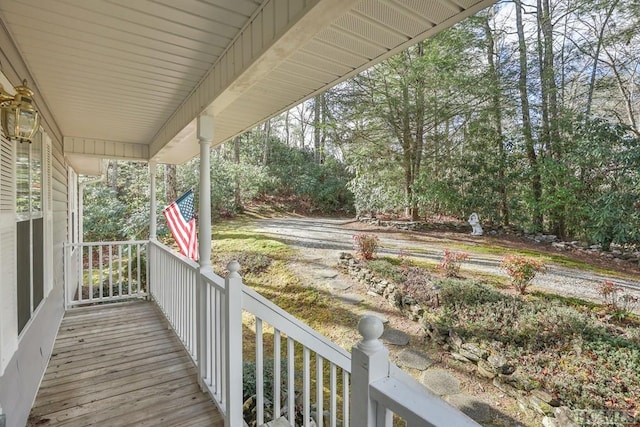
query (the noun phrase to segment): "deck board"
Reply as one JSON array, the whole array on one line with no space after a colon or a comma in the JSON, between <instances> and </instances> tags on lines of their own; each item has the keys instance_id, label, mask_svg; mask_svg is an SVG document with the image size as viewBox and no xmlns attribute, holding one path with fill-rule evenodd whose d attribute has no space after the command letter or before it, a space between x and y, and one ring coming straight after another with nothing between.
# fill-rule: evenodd
<instances>
[{"instance_id":1,"label":"deck board","mask_svg":"<svg viewBox=\"0 0 640 427\"><path fill-rule=\"evenodd\" d=\"M197 375L190 358L173 332L167 329L166 321L152 302L136 302L72 309L66 313L59 330L50 361L29 418L29 426L132 426L160 426L197 425L224 426L223 417L207 394L201 392L197 383Z\"/></svg>"}]
</instances>

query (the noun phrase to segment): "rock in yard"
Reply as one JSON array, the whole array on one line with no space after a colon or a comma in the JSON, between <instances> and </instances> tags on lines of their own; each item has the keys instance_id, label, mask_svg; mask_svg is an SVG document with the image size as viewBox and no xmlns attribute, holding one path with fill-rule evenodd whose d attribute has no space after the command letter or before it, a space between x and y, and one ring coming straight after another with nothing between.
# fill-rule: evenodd
<instances>
[{"instance_id":1,"label":"rock in yard","mask_svg":"<svg viewBox=\"0 0 640 427\"><path fill-rule=\"evenodd\" d=\"M479 376L489 379L494 379L492 378L496 377L496 373L492 367L486 362L484 360L480 359L477 364L477 372Z\"/></svg>"},{"instance_id":2,"label":"rock in yard","mask_svg":"<svg viewBox=\"0 0 640 427\"><path fill-rule=\"evenodd\" d=\"M516 369L514 373L510 375L501 375L501 378L506 382L511 384L518 389L526 391L530 391L534 389L535 385L528 376L519 369Z\"/></svg>"},{"instance_id":3,"label":"rock in yard","mask_svg":"<svg viewBox=\"0 0 640 427\"><path fill-rule=\"evenodd\" d=\"M409 336L405 333L401 331L391 328L387 328L389 329L385 329L381 337L382 341L387 344L401 346L406 346L409 342Z\"/></svg>"},{"instance_id":4,"label":"rock in yard","mask_svg":"<svg viewBox=\"0 0 640 427\"><path fill-rule=\"evenodd\" d=\"M449 334L449 342L455 350L459 350L463 344L462 339L458 336L456 332L450 329Z\"/></svg>"},{"instance_id":5,"label":"rock in yard","mask_svg":"<svg viewBox=\"0 0 640 427\"><path fill-rule=\"evenodd\" d=\"M474 360L466 355L463 350L468 354L472 354L476 361L480 359L484 359L487 358L488 352L480 347L474 343L463 343L461 347L460 353L473 360Z\"/></svg>"},{"instance_id":6,"label":"rock in yard","mask_svg":"<svg viewBox=\"0 0 640 427\"><path fill-rule=\"evenodd\" d=\"M433 364L433 361L426 355L415 350L411 349L404 349L398 354L399 362L400 366L419 370L423 371Z\"/></svg>"},{"instance_id":7,"label":"rock in yard","mask_svg":"<svg viewBox=\"0 0 640 427\"><path fill-rule=\"evenodd\" d=\"M459 353L455 352L451 352L450 354L452 358L461 362L467 363L471 363L472 361Z\"/></svg>"},{"instance_id":8,"label":"rock in yard","mask_svg":"<svg viewBox=\"0 0 640 427\"><path fill-rule=\"evenodd\" d=\"M500 354L496 353L493 353L487 357L487 363L491 366L496 373L500 373L507 374L510 369L507 362L506 358Z\"/></svg>"},{"instance_id":9,"label":"rock in yard","mask_svg":"<svg viewBox=\"0 0 640 427\"><path fill-rule=\"evenodd\" d=\"M553 407L536 396L532 395L529 399L530 404L528 405L534 410L541 415L551 415L553 412Z\"/></svg>"},{"instance_id":10,"label":"rock in yard","mask_svg":"<svg viewBox=\"0 0 640 427\"><path fill-rule=\"evenodd\" d=\"M493 412L491 406L485 402L474 397L464 394L458 394L447 397L446 400L453 406L457 408L474 420L479 423L483 423L490 422L493 417Z\"/></svg>"},{"instance_id":11,"label":"rock in yard","mask_svg":"<svg viewBox=\"0 0 640 427\"><path fill-rule=\"evenodd\" d=\"M542 389L536 389L532 391L532 395L533 395L537 397L544 402L554 407L559 407L560 405L560 401L553 396L553 395L546 391Z\"/></svg>"},{"instance_id":12,"label":"rock in yard","mask_svg":"<svg viewBox=\"0 0 640 427\"><path fill-rule=\"evenodd\" d=\"M446 395L451 395L460 393L460 384L457 378L456 378L445 370L437 369L432 369L424 372L422 378L422 384L434 393L441 396Z\"/></svg>"}]
</instances>

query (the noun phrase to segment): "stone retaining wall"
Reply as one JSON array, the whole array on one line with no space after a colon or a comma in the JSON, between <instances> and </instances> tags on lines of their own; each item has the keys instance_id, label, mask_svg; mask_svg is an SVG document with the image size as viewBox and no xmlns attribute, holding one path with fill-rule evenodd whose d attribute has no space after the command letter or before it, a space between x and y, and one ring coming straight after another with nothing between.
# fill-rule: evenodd
<instances>
[{"instance_id":1,"label":"stone retaining wall","mask_svg":"<svg viewBox=\"0 0 640 427\"><path fill-rule=\"evenodd\" d=\"M570 427L576 426L571 411L550 393L539 388L535 382L519 369L509 364L506 358L494 349L488 349L476 343L463 341L453 330L443 329L430 322L425 315L425 307L438 304L438 296L435 289L430 301L423 306L417 303L413 297L404 294L395 284L377 277L361 262L348 253L341 253L339 266L351 276L364 285L370 294L384 297L393 306L400 310L407 318L419 322L423 327L425 338L433 341L449 351L451 357L461 362L475 365L477 376L492 381L493 385L506 394L516 399L523 410L532 410L543 416L543 426Z\"/></svg>"}]
</instances>

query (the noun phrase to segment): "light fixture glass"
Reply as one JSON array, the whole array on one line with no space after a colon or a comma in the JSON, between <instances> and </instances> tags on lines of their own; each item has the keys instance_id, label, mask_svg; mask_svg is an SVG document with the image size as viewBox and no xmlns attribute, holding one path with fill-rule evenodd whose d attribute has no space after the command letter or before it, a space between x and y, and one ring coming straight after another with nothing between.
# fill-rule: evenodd
<instances>
[{"instance_id":1,"label":"light fixture glass","mask_svg":"<svg viewBox=\"0 0 640 427\"><path fill-rule=\"evenodd\" d=\"M33 91L27 87L25 79L22 85L15 87L16 94L13 96L4 91L4 89L0 84L0 110L2 129L6 137L12 140L17 140L21 142L26 141L30 142L38 128L39 120L39 115L33 104Z\"/></svg>"}]
</instances>

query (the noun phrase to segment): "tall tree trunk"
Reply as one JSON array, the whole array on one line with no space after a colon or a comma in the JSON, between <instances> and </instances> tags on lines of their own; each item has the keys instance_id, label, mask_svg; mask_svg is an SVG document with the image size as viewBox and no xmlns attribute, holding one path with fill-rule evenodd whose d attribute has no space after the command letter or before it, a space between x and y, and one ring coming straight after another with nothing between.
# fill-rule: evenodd
<instances>
[{"instance_id":1,"label":"tall tree trunk","mask_svg":"<svg viewBox=\"0 0 640 427\"><path fill-rule=\"evenodd\" d=\"M598 33L596 44L596 49L593 56L593 64L589 81L587 99L587 103L585 111L585 120L588 120L590 116L597 73L597 69L599 61L600 51L601 51L604 39L604 33L607 27L608 22L612 14L618 3L618 0L613 0L607 10L601 27Z\"/></svg>"},{"instance_id":2,"label":"tall tree trunk","mask_svg":"<svg viewBox=\"0 0 640 427\"><path fill-rule=\"evenodd\" d=\"M543 120L548 123L542 125L547 131L548 152L554 161L560 161L564 154L563 142L560 136L559 117L559 110L557 96L556 72L554 61L553 36L553 25L549 0L538 0L538 14L539 24L542 34L542 44L539 48L543 53L541 76L542 103L548 113L543 115ZM550 212L550 219L552 232L562 238L566 237L566 208L563 198L558 197L559 188L565 184L558 181L558 173L554 173L548 190L556 201Z\"/></svg>"},{"instance_id":3,"label":"tall tree trunk","mask_svg":"<svg viewBox=\"0 0 640 427\"><path fill-rule=\"evenodd\" d=\"M633 132L640 137L640 130L636 121L633 103L634 94L625 86L624 78L619 69L617 63L615 56L605 49L605 52L609 60L609 65L614 75L617 87L624 102L625 111L627 115L628 124Z\"/></svg>"},{"instance_id":4,"label":"tall tree trunk","mask_svg":"<svg viewBox=\"0 0 640 427\"><path fill-rule=\"evenodd\" d=\"M522 114L522 124L523 138L525 142L527 156L532 175L531 181L533 200L533 216L532 220L535 231L541 231L543 224L543 217L541 212L542 186L538 162L538 157L535 148L535 144L533 139L527 82L528 66L526 44L524 33L522 17L522 5L521 0L515 0L516 7L515 9L518 40L519 60L520 69L518 79L518 87L520 95Z\"/></svg>"},{"instance_id":5,"label":"tall tree trunk","mask_svg":"<svg viewBox=\"0 0 640 427\"><path fill-rule=\"evenodd\" d=\"M491 112L493 116L495 136L495 142L498 153L498 190L500 198L500 215L504 225L509 225L510 217L505 176L506 162L506 155L504 145L504 139L502 123L502 111L500 81L500 75L495 63L495 43L492 30L489 24L488 17L483 21L487 47L487 59L489 67L490 79L491 101L492 105Z\"/></svg>"},{"instance_id":6,"label":"tall tree trunk","mask_svg":"<svg viewBox=\"0 0 640 427\"><path fill-rule=\"evenodd\" d=\"M240 178L240 174L237 168L234 179L235 180L234 191L234 200L235 208L239 211L243 211L242 202L241 191ZM239 166L240 162L240 136L236 136L233 140L234 159L234 163Z\"/></svg>"},{"instance_id":7,"label":"tall tree trunk","mask_svg":"<svg viewBox=\"0 0 640 427\"><path fill-rule=\"evenodd\" d=\"M111 190L117 194L115 195L119 195L118 188L118 160L110 160L109 163L111 169L110 184Z\"/></svg>"},{"instance_id":8,"label":"tall tree trunk","mask_svg":"<svg viewBox=\"0 0 640 427\"><path fill-rule=\"evenodd\" d=\"M321 126L322 121L321 114L322 94L320 94L315 96L314 101L314 115L313 119L314 133L314 159L317 164L321 164L321 135L322 131Z\"/></svg>"},{"instance_id":9,"label":"tall tree trunk","mask_svg":"<svg viewBox=\"0 0 640 427\"><path fill-rule=\"evenodd\" d=\"M270 148L271 126L271 119L264 122L263 131L263 137L264 135L263 144L263 157L262 161L263 165L267 165L268 161Z\"/></svg>"},{"instance_id":10,"label":"tall tree trunk","mask_svg":"<svg viewBox=\"0 0 640 427\"><path fill-rule=\"evenodd\" d=\"M290 147L290 110L287 110L285 114L285 133L286 143L287 147Z\"/></svg>"},{"instance_id":11,"label":"tall tree trunk","mask_svg":"<svg viewBox=\"0 0 640 427\"><path fill-rule=\"evenodd\" d=\"M546 95L543 92L543 99L548 99L550 140L552 145L552 151L556 158L561 158L563 154L562 142L560 137L559 118L559 109L557 96L558 92L556 81L556 73L554 61L553 36L553 27L549 0L542 0L543 11L542 28L544 47L544 67L542 79L542 88Z\"/></svg>"},{"instance_id":12,"label":"tall tree trunk","mask_svg":"<svg viewBox=\"0 0 640 427\"><path fill-rule=\"evenodd\" d=\"M177 199L177 191L176 187L177 179L177 170L176 165L169 164L165 164L164 167L165 194L165 200L168 205Z\"/></svg>"}]
</instances>

